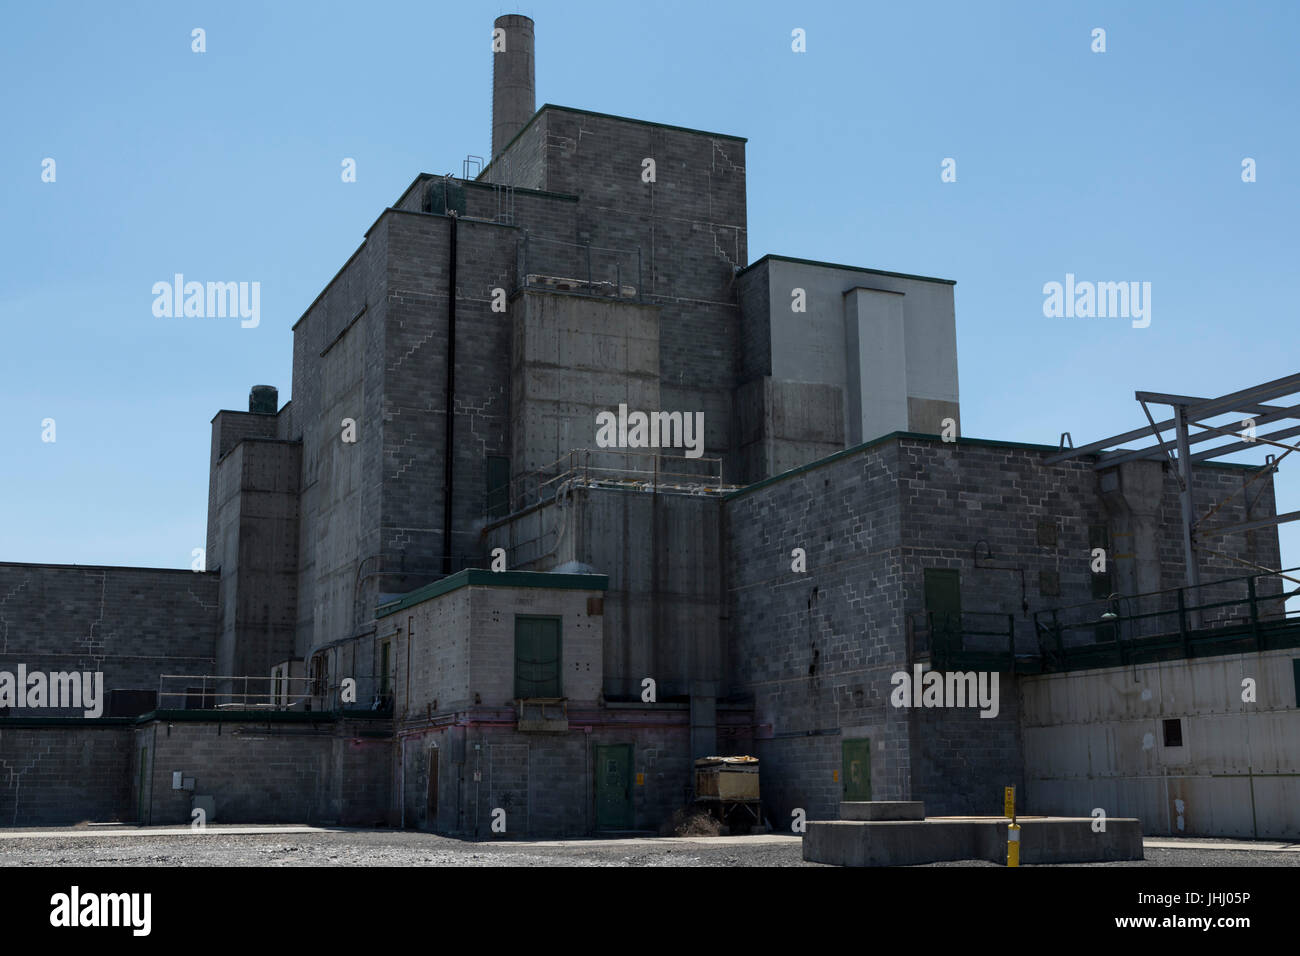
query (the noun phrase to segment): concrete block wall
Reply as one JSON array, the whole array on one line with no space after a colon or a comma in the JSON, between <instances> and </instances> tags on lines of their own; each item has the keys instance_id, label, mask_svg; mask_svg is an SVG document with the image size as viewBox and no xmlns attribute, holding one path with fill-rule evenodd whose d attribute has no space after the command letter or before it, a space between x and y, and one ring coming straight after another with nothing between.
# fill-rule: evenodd
<instances>
[{"instance_id":1,"label":"concrete block wall","mask_svg":"<svg viewBox=\"0 0 1300 956\"><path fill-rule=\"evenodd\" d=\"M557 616L561 618L561 695L573 702L592 702L599 698L602 685L603 614L588 614L588 600L603 598L604 591L539 588L500 588L470 587L470 684L473 693L489 706L509 705L514 700L515 620L516 616Z\"/></svg>"},{"instance_id":2,"label":"concrete block wall","mask_svg":"<svg viewBox=\"0 0 1300 956\"><path fill-rule=\"evenodd\" d=\"M923 801L928 815L997 815L1002 812L1004 787L1015 786L1017 794L1025 795L1025 765L1021 736L1018 679L1004 673L999 675L996 717L981 717L979 707L909 708L912 776L911 799ZM1020 814L1043 813L1022 796L1017 804Z\"/></svg>"},{"instance_id":3,"label":"concrete block wall","mask_svg":"<svg viewBox=\"0 0 1300 956\"><path fill-rule=\"evenodd\" d=\"M772 354L770 269L748 267L736 276L737 301L740 308L738 377L741 384L772 375ZM752 480L761 480L764 475Z\"/></svg>"},{"instance_id":4,"label":"concrete block wall","mask_svg":"<svg viewBox=\"0 0 1300 956\"><path fill-rule=\"evenodd\" d=\"M364 242L294 326L293 402L280 416L280 439L302 441L298 602L296 656L305 657L317 645L351 635L368 615L359 609L373 606L379 589L378 579L362 576L359 565L378 552L383 432L384 346L388 305L388 237L391 215L386 213L371 227ZM356 421L356 444L342 443L344 417Z\"/></svg>"},{"instance_id":5,"label":"concrete block wall","mask_svg":"<svg viewBox=\"0 0 1300 956\"><path fill-rule=\"evenodd\" d=\"M19 664L25 664L30 672L102 671L105 689L157 689L160 674L213 674L218 626L218 577L217 573L161 569L27 564L0 562L0 670L15 672ZM42 708L32 715L53 716L61 712Z\"/></svg>"},{"instance_id":6,"label":"concrete block wall","mask_svg":"<svg viewBox=\"0 0 1300 956\"><path fill-rule=\"evenodd\" d=\"M431 215L397 214L393 220L387 360L384 369L384 440L382 548L386 592L412 590L441 572L443 548L443 502L446 383L448 346L447 303L451 218ZM515 230L497 224L462 221L458 227L456 330L456 405L452 545L456 568L477 562L481 549L477 534L487 507L487 455L509 455L509 396L510 314L491 311L492 288L509 288L513 271Z\"/></svg>"},{"instance_id":7,"label":"concrete block wall","mask_svg":"<svg viewBox=\"0 0 1300 956\"><path fill-rule=\"evenodd\" d=\"M394 716L401 721L424 717L430 713L447 713L473 704L471 684L472 624L472 588L460 588L380 619L377 634L392 641Z\"/></svg>"},{"instance_id":8,"label":"concrete block wall","mask_svg":"<svg viewBox=\"0 0 1300 956\"><path fill-rule=\"evenodd\" d=\"M218 670L221 675L269 676L271 666L295 655L299 569L299 512L301 443L246 438L221 459L213 476L217 491L217 513L214 534L221 562L221 630L217 646ZM269 693L269 684L258 687L256 693Z\"/></svg>"},{"instance_id":9,"label":"concrete block wall","mask_svg":"<svg viewBox=\"0 0 1300 956\"><path fill-rule=\"evenodd\" d=\"M545 160L546 190L579 196L577 241L619 250L641 250L642 294L661 309L660 352L661 398L665 408L705 412L706 444L712 454L731 451L731 391L736 381L740 307L736 304L735 272L748 262L743 139L550 106L542 108L546 132ZM642 182L642 161L648 157L656 161L656 183Z\"/></svg>"},{"instance_id":10,"label":"concrete block wall","mask_svg":"<svg viewBox=\"0 0 1300 956\"><path fill-rule=\"evenodd\" d=\"M17 725L0 720L0 827L72 826L82 822L135 822L137 818L128 772L131 762L134 737L130 725L85 720L65 725Z\"/></svg>"},{"instance_id":11,"label":"concrete block wall","mask_svg":"<svg viewBox=\"0 0 1300 956\"><path fill-rule=\"evenodd\" d=\"M724 501L730 620L730 693L753 701L755 728L754 750L762 762L766 809L784 827L792 809L803 808L810 819L836 819L845 781L839 779L842 741L850 737L871 739L873 799L912 799L908 715L889 705L890 676L907 665L902 619L898 447L884 443L831 460L771 483L734 493ZM792 571L794 548L806 551L806 572Z\"/></svg>"},{"instance_id":12,"label":"concrete block wall","mask_svg":"<svg viewBox=\"0 0 1300 956\"><path fill-rule=\"evenodd\" d=\"M632 830L655 830L690 799L691 763L688 756L689 728L685 710L665 711L652 723L639 713L634 719L595 712L571 711L569 733L524 733L471 720L468 727L430 728L402 736L405 825L447 833L490 838L493 810L506 810L506 832L498 839L574 837L597 833L595 767L595 747L614 744L632 744ZM428 760L432 749L438 752L438 811L435 819L428 817Z\"/></svg>"},{"instance_id":13,"label":"concrete block wall","mask_svg":"<svg viewBox=\"0 0 1300 956\"><path fill-rule=\"evenodd\" d=\"M332 823L370 826L389 819L392 742L361 734L386 728L380 722L324 723L317 724L245 721L161 721L138 726L135 731L135 749L143 751L146 769L143 802L147 822L154 825L190 823L193 795L212 796L215 803L214 823ZM171 789L174 770L195 778L194 791ZM133 785L133 796L139 796L139 784Z\"/></svg>"},{"instance_id":14,"label":"concrete block wall","mask_svg":"<svg viewBox=\"0 0 1300 956\"><path fill-rule=\"evenodd\" d=\"M498 156L492 159L481 175L483 181L534 189L547 189L546 178L547 111L537 111L526 126L503 148Z\"/></svg>"},{"instance_id":15,"label":"concrete block wall","mask_svg":"<svg viewBox=\"0 0 1300 956\"><path fill-rule=\"evenodd\" d=\"M216 533L216 526L218 506L218 491L216 472L218 463L237 444L245 438L260 438L269 439L277 437L278 421L275 415L224 410L217 413L211 421L212 434L205 563L205 569L216 571L220 568L220 542Z\"/></svg>"}]
</instances>

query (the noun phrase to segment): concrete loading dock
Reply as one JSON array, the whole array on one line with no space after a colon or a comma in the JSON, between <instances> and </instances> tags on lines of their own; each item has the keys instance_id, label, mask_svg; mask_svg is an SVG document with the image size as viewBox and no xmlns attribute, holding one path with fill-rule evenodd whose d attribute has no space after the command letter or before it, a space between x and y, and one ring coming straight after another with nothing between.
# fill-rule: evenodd
<instances>
[{"instance_id":1,"label":"concrete loading dock","mask_svg":"<svg viewBox=\"0 0 1300 956\"><path fill-rule=\"evenodd\" d=\"M806 861L846 866L895 866L975 859L1006 863L1008 819L1004 817L924 817L921 802L842 802L839 821L808 822L803 844L803 857ZM1140 820L1130 818L1107 818L1104 831L1094 832L1092 818L1042 817L1019 817L1022 864L1078 863L1144 859Z\"/></svg>"}]
</instances>

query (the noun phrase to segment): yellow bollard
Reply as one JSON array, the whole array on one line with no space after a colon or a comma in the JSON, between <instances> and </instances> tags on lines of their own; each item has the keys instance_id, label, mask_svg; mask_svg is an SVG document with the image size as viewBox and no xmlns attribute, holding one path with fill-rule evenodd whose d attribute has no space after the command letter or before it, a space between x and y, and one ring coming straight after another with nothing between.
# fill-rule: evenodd
<instances>
[{"instance_id":1,"label":"yellow bollard","mask_svg":"<svg viewBox=\"0 0 1300 956\"><path fill-rule=\"evenodd\" d=\"M1008 867L1019 867L1020 843L1020 826L1013 821L1008 828L1007 863Z\"/></svg>"}]
</instances>

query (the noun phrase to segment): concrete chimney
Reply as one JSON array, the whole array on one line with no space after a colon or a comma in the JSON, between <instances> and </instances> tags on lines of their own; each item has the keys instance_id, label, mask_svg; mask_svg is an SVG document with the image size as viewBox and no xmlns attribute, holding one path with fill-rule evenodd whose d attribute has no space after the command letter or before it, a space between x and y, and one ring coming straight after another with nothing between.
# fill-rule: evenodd
<instances>
[{"instance_id":1,"label":"concrete chimney","mask_svg":"<svg viewBox=\"0 0 1300 956\"><path fill-rule=\"evenodd\" d=\"M495 158L533 115L535 107L534 72L534 23L531 18L521 15L502 15L494 21L493 44L494 61L491 158Z\"/></svg>"}]
</instances>

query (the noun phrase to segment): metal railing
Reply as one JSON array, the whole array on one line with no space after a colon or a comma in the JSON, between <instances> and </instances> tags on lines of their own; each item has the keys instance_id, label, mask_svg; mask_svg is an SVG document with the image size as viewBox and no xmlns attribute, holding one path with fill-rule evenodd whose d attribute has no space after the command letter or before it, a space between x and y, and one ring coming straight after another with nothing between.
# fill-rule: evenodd
<instances>
[{"instance_id":1,"label":"metal railing","mask_svg":"<svg viewBox=\"0 0 1300 956\"><path fill-rule=\"evenodd\" d=\"M909 618L914 658L928 655L936 668L988 668L1012 672L1048 672L1300 646L1300 611L1288 611L1286 601L1300 594L1300 587L1287 592L1284 586L1300 569L1288 569L1133 595L1114 594L1087 602L1034 612L1027 621L1017 621L1016 615L996 612L916 613Z\"/></svg>"},{"instance_id":2,"label":"metal railing","mask_svg":"<svg viewBox=\"0 0 1300 956\"><path fill-rule=\"evenodd\" d=\"M1300 642L1300 611L1287 610L1286 601L1300 593L1300 587L1287 592L1284 585L1299 569L1293 568L1132 595L1119 595L1034 613L1033 621L1045 669L1059 670L1101 665L1096 662L1108 659L1116 663L1200 656L1294 646Z\"/></svg>"},{"instance_id":3,"label":"metal railing","mask_svg":"<svg viewBox=\"0 0 1300 956\"><path fill-rule=\"evenodd\" d=\"M642 258L640 249L621 249L550 239L543 239L526 234L517 241L516 259L518 287L565 292L610 298L642 300Z\"/></svg>"},{"instance_id":4,"label":"metal railing","mask_svg":"<svg viewBox=\"0 0 1300 956\"><path fill-rule=\"evenodd\" d=\"M305 676L201 675L160 674L156 705L159 710L272 711L321 712L367 712L390 715L392 708L392 679L371 675L349 678L354 682L346 687L349 700L344 702L344 677L326 686L320 679Z\"/></svg>"},{"instance_id":5,"label":"metal railing","mask_svg":"<svg viewBox=\"0 0 1300 956\"><path fill-rule=\"evenodd\" d=\"M685 494L721 494L735 490L738 486L724 484L721 457L694 458L611 448L607 449L575 449L543 468L512 478L508 485L489 490L488 500L499 502L506 491L506 513L513 513L526 507L554 499L560 493L574 487L597 487L644 491L668 491Z\"/></svg>"}]
</instances>

